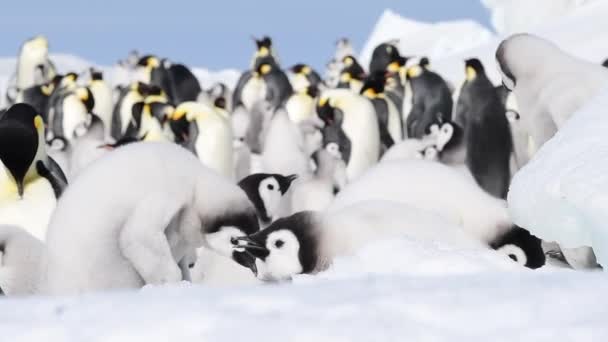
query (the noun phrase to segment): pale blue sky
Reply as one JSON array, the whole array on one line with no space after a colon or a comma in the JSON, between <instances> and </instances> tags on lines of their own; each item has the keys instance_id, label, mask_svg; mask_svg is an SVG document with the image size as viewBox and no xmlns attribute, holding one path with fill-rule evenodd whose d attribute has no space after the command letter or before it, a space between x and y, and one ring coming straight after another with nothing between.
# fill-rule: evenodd
<instances>
[{"instance_id":1,"label":"pale blue sky","mask_svg":"<svg viewBox=\"0 0 608 342\"><path fill-rule=\"evenodd\" d=\"M15 55L23 39L42 33L49 37L52 51L72 53L101 64L109 64L124 56L133 48L189 64L214 69L233 67L241 69L247 66L253 47L250 36L267 34L273 37L282 60L287 66L303 61L320 68L333 53L333 42L340 36L350 37L358 49L364 42L384 8L390 8L403 15L423 21L438 21L463 18L472 18L489 27L489 14L478 0L307 0L303 1L269 0L236 1L232 0L174 0L158 1L100 0L96 1L82 0L10 0L2 5L0 13L0 56Z\"/></svg>"}]
</instances>

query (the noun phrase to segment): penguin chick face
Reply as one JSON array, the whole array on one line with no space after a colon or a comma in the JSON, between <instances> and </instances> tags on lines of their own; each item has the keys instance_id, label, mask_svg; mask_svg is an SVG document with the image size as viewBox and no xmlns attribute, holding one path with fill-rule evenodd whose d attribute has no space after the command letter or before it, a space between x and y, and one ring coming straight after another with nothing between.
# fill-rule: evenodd
<instances>
[{"instance_id":1,"label":"penguin chick face","mask_svg":"<svg viewBox=\"0 0 608 342\"><path fill-rule=\"evenodd\" d=\"M19 103L10 107L0 120L0 159L7 170L13 182L20 197L22 198L26 181L30 178L34 176L35 169L34 164L39 160L45 158L44 133L44 124L42 119L30 105Z\"/></svg>"},{"instance_id":2,"label":"penguin chick face","mask_svg":"<svg viewBox=\"0 0 608 342\"><path fill-rule=\"evenodd\" d=\"M318 232L315 228L314 214L310 212L300 212L288 217L277 220L267 228L257 233L239 240L239 246L256 259L254 266L249 268L263 281L277 281L288 280L294 275L314 272L319 259L318 252L318 239L316 235Z\"/></svg>"},{"instance_id":3,"label":"penguin chick face","mask_svg":"<svg viewBox=\"0 0 608 342\"><path fill-rule=\"evenodd\" d=\"M245 192L252 203L255 207L259 218L261 222L266 224L270 223L275 216L277 210L281 202L282 196L289 190L291 183L298 177L295 175L284 176L279 174L269 174L259 173L250 175L241 180L238 184Z\"/></svg>"},{"instance_id":4,"label":"penguin chick face","mask_svg":"<svg viewBox=\"0 0 608 342\"><path fill-rule=\"evenodd\" d=\"M241 238L259 231L259 226L257 217L250 203L246 206L239 210L235 208L231 208L222 215L212 218L203 219L205 226L204 231L204 244L210 249L223 256L234 259L236 261L246 259L241 255L245 252L242 250L235 250L235 241Z\"/></svg>"},{"instance_id":5,"label":"penguin chick face","mask_svg":"<svg viewBox=\"0 0 608 342\"><path fill-rule=\"evenodd\" d=\"M517 263L528 268L535 269L543 266L546 262L546 258L542 247L541 240L524 229L516 226L513 227L513 228L490 245L498 252L504 254Z\"/></svg>"}]
</instances>

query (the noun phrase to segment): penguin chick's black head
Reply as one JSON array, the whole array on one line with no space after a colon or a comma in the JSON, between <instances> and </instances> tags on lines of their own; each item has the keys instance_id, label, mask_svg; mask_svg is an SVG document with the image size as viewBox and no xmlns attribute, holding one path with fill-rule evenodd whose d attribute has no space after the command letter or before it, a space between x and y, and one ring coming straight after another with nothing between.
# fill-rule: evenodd
<instances>
[{"instance_id":1,"label":"penguin chick's black head","mask_svg":"<svg viewBox=\"0 0 608 342\"><path fill-rule=\"evenodd\" d=\"M319 231L315 226L317 222L314 212L300 212L287 217L279 219L266 228L254 234L237 240L235 244L265 264L265 280L285 280L297 274L314 272L319 260L319 239L318 235ZM257 270L252 269L255 274Z\"/></svg>"},{"instance_id":2,"label":"penguin chick's black head","mask_svg":"<svg viewBox=\"0 0 608 342\"><path fill-rule=\"evenodd\" d=\"M471 80L475 78L479 75L483 75L485 74L485 70L483 65L479 59L475 58L470 58L472 59L467 59L465 62L465 68L467 79L467 80Z\"/></svg>"},{"instance_id":3,"label":"penguin chick's black head","mask_svg":"<svg viewBox=\"0 0 608 342\"><path fill-rule=\"evenodd\" d=\"M16 183L19 195L23 196L25 178L28 171L35 159L39 143L39 131L44 129L43 120L30 105L22 103L14 105L7 110L0 120L0 159Z\"/></svg>"},{"instance_id":4,"label":"penguin chick's black head","mask_svg":"<svg viewBox=\"0 0 608 342\"><path fill-rule=\"evenodd\" d=\"M257 173L247 176L240 181L238 185L246 194L249 199L256 209L258 216L262 222L269 223L274 213L272 212L276 209L269 206L277 205L280 197L287 192L291 184L297 177L296 175L285 176L278 174Z\"/></svg>"},{"instance_id":5,"label":"penguin chick's black head","mask_svg":"<svg viewBox=\"0 0 608 342\"><path fill-rule=\"evenodd\" d=\"M491 247L502 253L504 253L515 262L532 269L536 269L541 267L545 264L546 258L541 244L541 240L526 230L515 225L513 228L493 243L492 242Z\"/></svg>"}]
</instances>

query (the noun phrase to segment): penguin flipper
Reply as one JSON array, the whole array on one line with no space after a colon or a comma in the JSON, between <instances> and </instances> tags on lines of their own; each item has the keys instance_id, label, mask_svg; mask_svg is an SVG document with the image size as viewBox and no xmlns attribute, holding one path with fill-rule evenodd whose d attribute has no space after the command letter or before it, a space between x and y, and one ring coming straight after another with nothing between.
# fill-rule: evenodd
<instances>
[{"instance_id":1,"label":"penguin flipper","mask_svg":"<svg viewBox=\"0 0 608 342\"><path fill-rule=\"evenodd\" d=\"M65 175L57 163L53 159L49 158L49 164L48 168L41 160L36 163L36 170L40 176L47 179L51 185L55 194L55 198L59 198L67 187L67 181Z\"/></svg>"},{"instance_id":2,"label":"penguin flipper","mask_svg":"<svg viewBox=\"0 0 608 342\"><path fill-rule=\"evenodd\" d=\"M127 219L118 238L118 243L122 253L143 279L146 284L161 284L182 281L182 273L172 254L165 231L181 210L181 204L165 194L158 193L149 196L139 203Z\"/></svg>"}]
</instances>

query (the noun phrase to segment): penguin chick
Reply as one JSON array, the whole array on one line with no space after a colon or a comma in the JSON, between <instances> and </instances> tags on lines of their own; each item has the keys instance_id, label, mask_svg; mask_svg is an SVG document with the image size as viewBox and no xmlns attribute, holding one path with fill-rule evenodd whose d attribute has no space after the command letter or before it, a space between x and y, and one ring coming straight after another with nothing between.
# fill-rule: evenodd
<instances>
[{"instance_id":1,"label":"penguin chick","mask_svg":"<svg viewBox=\"0 0 608 342\"><path fill-rule=\"evenodd\" d=\"M297 177L296 175L285 176L278 174L257 173L248 176L241 180L238 184L245 193L256 209L257 215L260 222L260 227L265 227L275 220L280 205L283 197L289 189L292 183Z\"/></svg>"},{"instance_id":2,"label":"penguin chick","mask_svg":"<svg viewBox=\"0 0 608 342\"><path fill-rule=\"evenodd\" d=\"M55 207L57 199L60 197L67 185L67 181L63 172L54 160L47 155L44 137L44 124L41 116L37 114L31 106L22 103L11 106L0 120L0 159L3 172L0 172L0 224L12 224L20 226L37 238L43 240L45 235L49 218Z\"/></svg>"},{"instance_id":3,"label":"penguin chick","mask_svg":"<svg viewBox=\"0 0 608 342\"><path fill-rule=\"evenodd\" d=\"M174 122L184 119L186 120L188 132L174 132L176 136L185 136L184 147L195 154L203 164L222 175L230 179L234 178L233 138L231 124L228 119L221 115L213 108L205 104L194 102L184 102L177 107L170 118Z\"/></svg>"},{"instance_id":4,"label":"penguin chick","mask_svg":"<svg viewBox=\"0 0 608 342\"><path fill-rule=\"evenodd\" d=\"M205 167L192 154L175 144L153 142L132 144L116 150L84 170L65 193L57 206L48 230L46 259L43 267L42 288L48 295L73 294L112 289L137 288L149 284L179 283L186 275L181 272L196 248L205 246L227 257L240 259L239 252L232 250L231 240L258 231L258 224L254 208L245 194L239 187Z\"/></svg>"},{"instance_id":5,"label":"penguin chick","mask_svg":"<svg viewBox=\"0 0 608 342\"><path fill-rule=\"evenodd\" d=\"M293 212L308 211L322 211L329 207L335 196L346 184L346 166L339 155L338 146L333 143L322 149L317 150L312 156L316 166L313 176L308 179L304 179L294 186L292 196L292 203L291 207Z\"/></svg>"},{"instance_id":6,"label":"penguin chick","mask_svg":"<svg viewBox=\"0 0 608 342\"><path fill-rule=\"evenodd\" d=\"M37 293L40 271L40 265L44 251L44 244L38 239L34 237L22 228L11 225L0 225L0 289L2 289L5 295L13 296L26 295L31 295Z\"/></svg>"},{"instance_id":7,"label":"penguin chick","mask_svg":"<svg viewBox=\"0 0 608 342\"><path fill-rule=\"evenodd\" d=\"M433 242L439 241L463 248L486 249L484 245L466 236L460 228L447 222L436 216L399 203L378 201L360 203L335 212L319 212L305 211L277 220L267 228L247 237L239 238L239 244L234 250L243 249L256 259L255 263L249 263L251 271L262 281L285 281L298 274L315 274L328 268L336 257L352 255L365 246L376 241L389 239L401 236L407 236L417 240Z\"/></svg>"},{"instance_id":8,"label":"penguin chick","mask_svg":"<svg viewBox=\"0 0 608 342\"><path fill-rule=\"evenodd\" d=\"M373 105L366 98L347 89L332 89L324 92L317 103L317 115L325 124L323 131L323 147L333 142L337 144L342 158L347 166L347 176L349 181L355 179L378 161L381 148L377 117Z\"/></svg>"}]
</instances>

